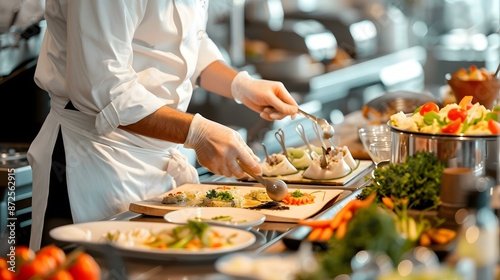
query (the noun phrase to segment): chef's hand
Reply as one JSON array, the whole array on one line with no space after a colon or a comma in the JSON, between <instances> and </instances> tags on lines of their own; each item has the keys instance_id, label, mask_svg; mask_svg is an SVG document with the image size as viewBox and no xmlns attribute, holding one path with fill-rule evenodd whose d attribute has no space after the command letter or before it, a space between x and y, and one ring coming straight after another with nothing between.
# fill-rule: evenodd
<instances>
[{"instance_id":1,"label":"chef's hand","mask_svg":"<svg viewBox=\"0 0 500 280\"><path fill-rule=\"evenodd\" d=\"M240 71L233 80L231 85L231 89L234 99L238 102L242 103L254 111L260 114L261 117L269 121L282 119L287 116L290 115L293 119L298 110L298 105L282 83L280 82L252 78L246 71Z\"/></svg>"},{"instance_id":2,"label":"chef's hand","mask_svg":"<svg viewBox=\"0 0 500 280\"><path fill-rule=\"evenodd\" d=\"M184 144L186 148L191 148L195 150L197 157L199 163L215 174L222 175L229 177L234 176L238 178L244 177L245 173L238 163L237 159L247 165L251 170L257 174L261 174L262 170L259 164L259 159L236 131L223 125L204 118L200 114L196 114L191 123L187 137Z\"/></svg>"}]
</instances>

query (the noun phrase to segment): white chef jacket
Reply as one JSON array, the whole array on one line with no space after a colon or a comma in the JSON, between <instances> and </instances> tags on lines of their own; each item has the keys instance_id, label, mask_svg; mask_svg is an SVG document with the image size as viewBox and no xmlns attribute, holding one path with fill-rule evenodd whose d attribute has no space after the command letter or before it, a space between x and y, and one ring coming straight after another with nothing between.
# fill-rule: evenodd
<instances>
[{"instance_id":1,"label":"white chef jacket","mask_svg":"<svg viewBox=\"0 0 500 280\"><path fill-rule=\"evenodd\" d=\"M187 158L177 150L177 144L130 133L116 127L134 123L151 114L164 105L186 112L195 82L201 71L212 62L223 59L222 54L206 33L208 0L53 0L46 2L47 29L41 50L35 75L35 82L51 96L51 109L40 132L30 146L28 156L33 172L33 211L30 247L36 250L40 247L42 229L48 194L52 151L60 128L62 133L67 161L66 175L72 215L75 223L99 220L128 209L129 203L158 195L182 183L198 181L196 170L187 162ZM63 109L70 100L79 111Z\"/></svg>"}]
</instances>

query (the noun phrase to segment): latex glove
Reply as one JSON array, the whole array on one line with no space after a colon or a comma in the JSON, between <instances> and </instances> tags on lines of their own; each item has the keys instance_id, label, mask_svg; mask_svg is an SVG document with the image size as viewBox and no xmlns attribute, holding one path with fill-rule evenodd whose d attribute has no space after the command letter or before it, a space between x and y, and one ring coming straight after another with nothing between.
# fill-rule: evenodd
<instances>
[{"instance_id":1,"label":"latex glove","mask_svg":"<svg viewBox=\"0 0 500 280\"><path fill-rule=\"evenodd\" d=\"M231 84L231 90L233 96L237 103L242 103L254 111L260 114L261 117L269 121L282 119L289 115L294 119L299 107L296 102L281 82L272 81L260 79L256 79L250 76L245 70L236 75Z\"/></svg>"},{"instance_id":2,"label":"latex glove","mask_svg":"<svg viewBox=\"0 0 500 280\"><path fill-rule=\"evenodd\" d=\"M198 161L201 165L207 168L215 174L222 175L229 177L234 176L238 178L244 177L245 173L238 163L237 159L247 165L251 170L257 174L261 174L262 170L259 164L259 159L236 131L223 125L204 118L201 114L196 114L191 123L187 137L184 144L186 148L191 148L195 150Z\"/></svg>"}]
</instances>

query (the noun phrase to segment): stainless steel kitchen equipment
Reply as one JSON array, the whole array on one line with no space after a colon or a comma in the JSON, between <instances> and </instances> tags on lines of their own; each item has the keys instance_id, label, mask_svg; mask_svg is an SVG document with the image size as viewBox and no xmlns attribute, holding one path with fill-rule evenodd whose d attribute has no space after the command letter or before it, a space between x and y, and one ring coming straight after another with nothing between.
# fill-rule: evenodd
<instances>
[{"instance_id":1,"label":"stainless steel kitchen equipment","mask_svg":"<svg viewBox=\"0 0 500 280\"><path fill-rule=\"evenodd\" d=\"M31 225L31 209L32 187L32 171L27 159L27 152L29 145L26 143L0 143L0 233L0 240L10 237L15 238L16 244L28 244L29 240ZM11 244L2 242L1 245ZM15 223L15 230L11 227Z\"/></svg>"},{"instance_id":2,"label":"stainless steel kitchen equipment","mask_svg":"<svg viewBox=\"0 0 500 280\"><path fill-rule=\"evenodd\" d=\"M245 33L248 38L252 40L258 40L266 42L270 48L284 49L300 53L305 53L310 55L312 59L319 62L324 61L328 61L335 57L337 50L337 41L334 35L319 22L315 20L306 20L284 19L282 27L277 30L271 29L268 25L257 22L249 22L246 26Z\"/></svg>"},{"instance_id":3,"label":"stainless steel kitchen equipment","mask_svg":"<svg viewBox=\"0 0 500 280\"><path fill-rule=\"evenodd\" d=\"M496 147L498 139L498 135L464 135L442 134L434 134L404 131L389 125L392 143L391 150L391 163L396 164L404 162L408 156L411 156L420 151L430 152L436 155L443 164L447 167L456 167L471 168L476 176L490 175L495 178L497 177L496 163L498 163L499 157Z\"/></svg>"}]
</instances>

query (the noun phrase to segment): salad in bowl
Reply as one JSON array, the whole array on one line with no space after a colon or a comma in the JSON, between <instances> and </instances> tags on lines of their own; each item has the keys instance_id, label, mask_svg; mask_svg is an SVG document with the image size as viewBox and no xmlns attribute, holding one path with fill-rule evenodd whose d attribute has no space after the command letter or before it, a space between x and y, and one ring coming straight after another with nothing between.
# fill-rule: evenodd
<instances>
[{"instance_id":1,"label":"salad in bowl","mask_svg":"<svg viewBox=\"0 0 500 280\"><path fill-rule=\"evenodd\" d=\"M478 103L472 104L472 96L466 96L458 103L449 104L441 108L435 102L428 102L419 107L412 114L406 114L402 112L391 115L389 122L390 126L403 131L431 134L471 135L487 135L500 134L500 125L499 121L500 107L495 107L491 111Z\"/></svg>"}]
</instances>

